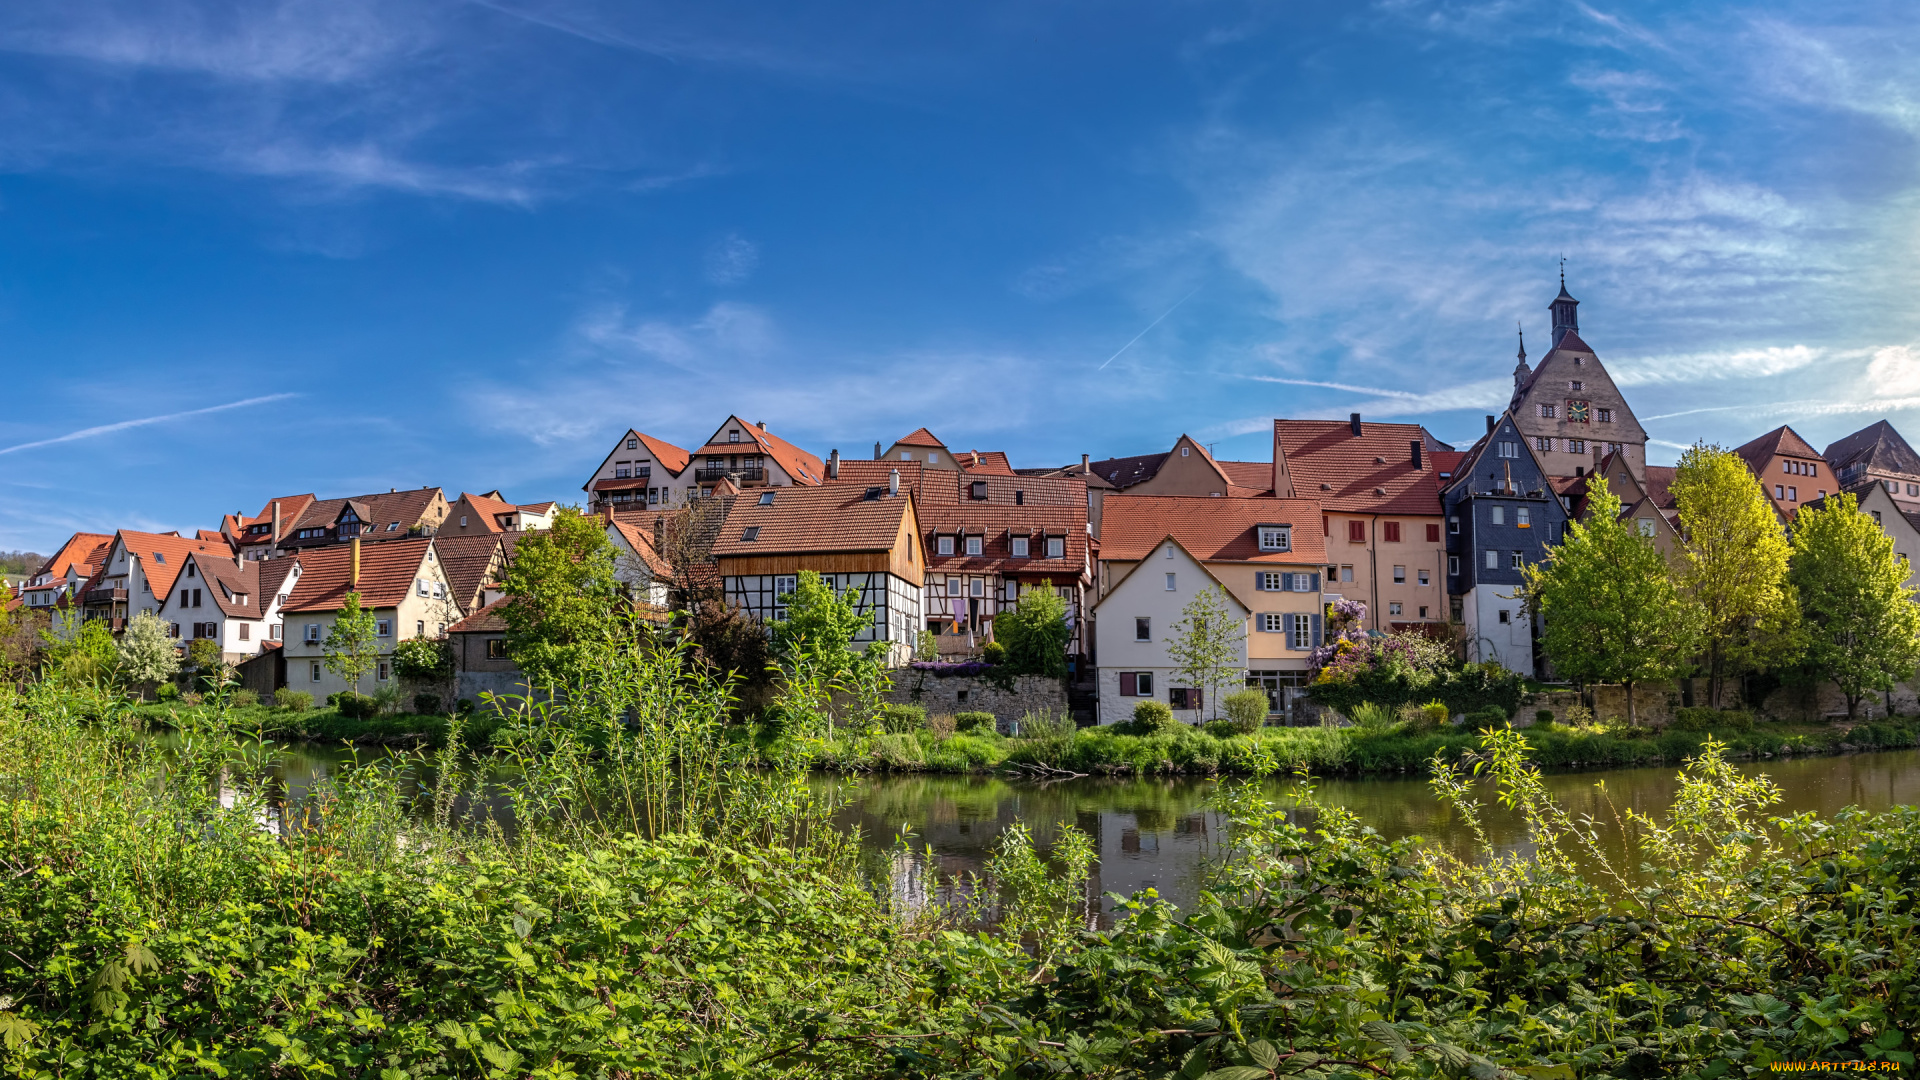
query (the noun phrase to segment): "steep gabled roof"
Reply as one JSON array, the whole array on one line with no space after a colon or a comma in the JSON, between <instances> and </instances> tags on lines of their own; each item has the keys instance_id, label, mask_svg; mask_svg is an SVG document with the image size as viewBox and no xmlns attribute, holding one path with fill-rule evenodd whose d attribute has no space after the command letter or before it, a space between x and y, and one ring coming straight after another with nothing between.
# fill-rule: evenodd
<instances>
[{"instance_id":1,"label":"steep gabled roof","mask_svg":"<svg viewBox=\"0 0 1920 1080\"><path fill-rule=\"evenodd\" d=\"M435 550L455 601L464 611L476 607L492 572L505 557L506 547L502 539L505 533L488 532L462 535L443 535L435 538Z\"/></svg>"},{"instance_id":2,"label":"steep gabled roof","mask_svg":"<svg viewBox=\"0 0 1920 1080\"><path fill-rule=\"evenodd\" d=\"M965 454L955 456L963 470L971 474L1011 476L1015 474L1004 451L971 451Z\"/></svg>"},{"instance_id":3,"label":"steep gabled roof","mask_svg":"<svg viewBox=\"0 0 1920 1080\"><path fill-rule=\"evenodd\" d=\"M892 469L900 469L902 491L912 491L929 573L970 572L1054 577L1063 583L1078 579L1090 569L1086 485L1080 479L928 469L915 462L841 461L838 483L864 490L886 487ZM969 556L960 542L953 555L941 556L932 538L938 535L983 537L982 554ZM1062 558L1045 558L1045 537L1064 537ZM1029 557L1014 558L1010 540L1021 536L1029 539ZM984 499L972 498L975 483L984 485Z\"/></svg>"},{"instance_id":4,"label":"steep gabled roof","mask_svg":"<svg viewBox=\"0 0 1920 1080\"><path fill-rule=\"evenodd\" d=\"M333 526L343 515L343 511L350 506L361 522L375 526L366 539L383 541L405 535L409 529L421 523L429 508L444 495L437 486L314 501L295 521L288 521L283 503L283 540L299 529Z\"/></svg>"},{"instance_id":5,"label":"steep gabled roof","mask_svg":"<svg viewBox=\"0 0 1920 1080\"><path fill-rule=\"evenodd\" d=\"M340 544L302 551L297 558L301 566L301 575L282 611L286 613L338 611L349 592L359 592L363 608L395 607L407 596L426 561L427 552L436 544L432 538L420 538L359 545L360 577L357 587L352 581L353 544Z\"/></svg>"},{"instance_id":6,"label":"steep gabled roof","mask_svg":"<svg viewBox=\"0 0 1920 1080\"><path fill-rule=\"evenodd\" d=\"M195 555L190 558L198 574L206 580L205 593L226 617L254 620L263 619L272 597L261 586L261 561L248 561L236 566L233 558Z\"/></svg>"},{"instance_id":7,"label":"steep gabled roof","mask_svg":"<svg viewBox=\"0 0 1920 1080\"><path fill-rule=\"evenodd\" d=\"M189 556L196 554L227 560L232 560L232 549L223 536L217 543L184 538L173 533L157 534L122 530L117 535L117 541L134 558L140 560L143 571L155 597L163 603L170 601L173 588ZM107 552L101 551L103 564Z\"/></svg>"},{"instance_id":8,"label":"steep gabled roof","mask_svg":"<svg viewBox=\"0 0 1920 1080\"><path fill-rule=\"evenodd\" d=\"M1910 475L1920 475L1920 456L1889 422L1884 419L1827 445L1823 455L1833 469L1837 470L1857 465Z\"/></svg>"},{"instance_id":9,"label":"steep gabled roof","mask_svg":"<svg viewBox=\"0 0 1920 1080\"><path fill-rule=\"evenodd\" d=\"M924 426L895 441L897 444L938 448L944 449L945 445Z\"/></svg>"},{"instance_id":10,"label":"steep gabled roof","mask_svg":"<svg viewBox=\"0 0 1920 1080\"><path fill-rule=\"evenodd\" d=\"M268 560L254 561L259 567L259 591L263 597L275 596L284 590L285 583L298 563L298 559L281 558ZM263 601L263 609L268 603Z\"/></svg>"},{"instance_id":11,"label":"steep gabled roof","mask_svg":"<svg viewBox=\"0 0 1920 1080\"><path fill-rule=\"evenodd\" d=\"M490 532L499 532L505 529L498 520L499 516L509 516L518 512L518 507L501 499L486 495L479 495L463 492L454 505L465 501L472 509L473 513L481 518L479 524Z\"/></svg>"},{"instance_id":12,"label":"steep gabled roof","mask_svg":"<svg viewBox=\"0 0 1920 1080\"><path fill-rule=\"evenodd\" d=\"M1734 453L1744 459L1756 473L1760 472L1766 461L1775 455L1818 459L1822 456L1787 425L1782 425L1735 449Z\"/></svg>"},{"instance_id":13,"label":"steep gabled roof","mask_svg":"<svg viewBox=\"0 0 1920 1080\"><path fill-rule=\"evenodd\" d=\"M649 575L656 580L667 581L672 577L671 568L655 548L652 528L631 520L614 519L609 521L608 528L615 532L644 567Z\"/></svg>"},{"instance_id":14,"label":"steep gabled roof","mask_svg":"<svg viewBox=\"0 0 1920 1080\"><path fill-rule=\"evenodd\" d=\"M1116 488L1121 490L1152 478L1170 455L1170 451L1158 453L1092 461L1090 470Z\"/></svg>"},{"instance_id":15,"label":"steep gabled roof","mask_svg":"<svg viewBox=\"0 0 1920 1080\"><path fill-rule=\"evenodd\" d=\"M1326 510L1347 512L1438 515L1442 512L1435 480L1439 464L1433 453L1453 451L1451 445L1438 441L1419 424L1364 422L1360 435L1353 435L1351 421L1277 419L1274 423L1275 441L1284 457L1296 497L1315 500ZM1422 443L1422 467L1413 467L1411 443Z\"/></svg>"},{"instance_id":16,"label":"steep gabled roof","mask_svg":"<svg viewBox=\"0 0 1920 1080\"><path fill-rule=\"evenodd\" d=\"M1474 473L1489 460L1486 456L1493 446L1491 435L1502 427L1512 427L1520 449L1532 463L1545 484L1549 484L1548 471L1540 460L1529 440L1519 433L1518 424L1512 412L1508 410L1502 413L1496 421L1494 430L1480 437L1465 453L1463 458L1452 471L1452 478L1444 483L1442 491L1450 490L1470 481ZM1551 488L1542 487L1542 493Z\"/></svg>"},{"instance_id":17,"label":"steep gabled roof","mask_svg":"<svg viewBox=\"0 0 1920 1080\"><path fill-rule=\"evenodd\" d=\"M1248 607L1213 571L1207 564L1209 560L1202 554L1191 548L1174 533L1167 533L1144 548L1145 552L1149 554L1164 543L1171 543L1189 557L1207 577L1226 597L1228 601L1244 615L1250 612ZM1122 586L1130 580L1134 573L1147 563L1145 557L1137 558L1109 584L1106 593L1093 606L1096 610L1104 603L1118 595ZM1190 496L1139 496L1138 498L1197 498Z\"/></svg>"},{"instance_id":18,"label":"steep gabled roof","mask_svg":"<svg viewBox=\"0 0 1920 1080\"><path fill-rule=\"evenodd\" d=\"M798 484L812 486L824 482L825 465L819 458L771 434L757 425L745 423L736 415L730 415L705 444L694 452L695 457L704 454L734 454L755 449L771 458ZM720 439L723 434L737 427L743 437L741 443L729 443Z\"/></svg>"},{"instance_id":19,"label":"steep gabled roof","mask_svg":"<svg viewBox=\"0 0 1920 1080\"><path fill-rule=\"evenodd\" d=\"M1325 557L1320 505L1314 500L1265 497L1237 497L1162 496L1113 494L1104 498L1100 559L1112 561L1130 561L1146 557L1170 534L1201 561L1318 565ZM1262 552L1258 547L1257 525L1291 525L1291 552Z\"/></svg>"},{"instance_id":20,"label":"steep gabled roof","mask_svg":"<svg viewBox=\"0 0 1920 1080\"><path fill-rule=\"evenodd\" d=\"M893 497L882 487L878 497L868 498L869 488L844 482L817 487L793 487L765 489L736 498L712 547L716 557L851 551L890 551L900 536L901 523L909 515L913 498L906 488ZM765 494L774 496L769 504L760 504Z\"/></svg>"},{"instance_id":21,"label":"steep gabled roof","mask_svg":"<svg viewBox=\"0 0 1920 1080\"><path fill-rule=\"evenodd\" d=\"M113 535L76 532L32 574L35 579L44 575L65 578L69 568L76 568L81 577L90 576L105 556L106 549L114 539Z\"/></svg>"}]
</instances>

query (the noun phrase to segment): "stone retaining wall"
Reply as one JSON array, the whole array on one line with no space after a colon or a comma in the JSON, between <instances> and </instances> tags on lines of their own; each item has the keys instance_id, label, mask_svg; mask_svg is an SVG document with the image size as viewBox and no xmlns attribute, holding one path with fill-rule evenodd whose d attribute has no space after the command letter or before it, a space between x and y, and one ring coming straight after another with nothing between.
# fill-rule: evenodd
<instances>
[{"instance_id":1,"label":"stone retaining wall","mask_svg":"<svg viewBox=\"0 0 1920 1080\"><path fill-rule=\"evenodd\" d=\"M1004 733L1009 732L1014 722L1027 713L1045 710L1061 713L1068 712L1067 692L1062 680L1041 676L1020 676L1013 679L1012 689L1004 691L977 676L954 675L942 677L930 672L901 668L894 673L894 689L885 697L889 703L920 705L931 715L965 712L991 712L996 716L998 728Z\"/></svg>"}]
</instances>

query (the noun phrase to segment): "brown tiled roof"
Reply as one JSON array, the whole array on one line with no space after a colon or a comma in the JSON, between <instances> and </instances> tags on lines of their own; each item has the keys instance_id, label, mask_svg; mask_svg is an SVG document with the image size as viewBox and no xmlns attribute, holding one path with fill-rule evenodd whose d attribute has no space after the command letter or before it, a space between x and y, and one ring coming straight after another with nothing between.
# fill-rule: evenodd
<instances>
[{"instance_id":1,"label":"brown tiled roof","mask_svg":"<svg viewBox=\"0 0 1920 1080\"><path fill-rule=\"evenodd\" d=\"M354 544L347 543L306 550L297 555L301 568L300 577L283 609L285 613L338 611L349 591L358 591L363 607L395 607L412 589L434 539L421 537L360 546L360 579L357 587L351 584L351 557Z\"/></svg>"},{"instance_id":2,"label":"brown tiled roof","mask_svg":"<svg viewBox=\"0 0 1920 1080\"><path fill-rule=\"evenodd\" d=\"M661 557L654 545L651 524L645 525L629 520L613 520L609 525L620 537L634 554L644 565L649 574L656 579L664 581L672 579L671 569Z\"/></svg>"},{"instance_id":3,"label":"brown tiled roof","mask_svg":"<svg viewBox=\"0 0 1920 1080\"><path fill-rule=\"evenodd\" d=\"M422 523L423 517L437 497L443 497L439 488L427 487L315 501L294 521L288 521L283 503L283 540L293 535L296 529L324 527L334 524L346 504L352 503L363 524L371 524L375 528L363 538L369 541L384 541L404 536L410 528ZM389 534L386 527L396 521L399 527ZM437 525L438 521L425 524Z\"/></svg>"},{"instance_id":4,"label":"brown tiled roof","mask_svg":"<svg viewBox=\"0 0 1920 1080\"><path fill-rule=\"evenodd\" d=\"M1310 499L1167 496L1133 496L1119 494L1107 496L1103 503L1101 559L1133 562L1143 558L1170 534L1201 560L1287 564L1318 564L1325 556L1320 504ZM1292 525L1292 552L1260 552L1255 528L1262 524Z\"/></svg>"},{"instance_id":5,"label":"brown tiled roof","mask_svg":"<svg viewBox=\"0 0 1920 1080\"><path fill-rule=\"evenodd\" d=\"M734 500L712 548L716 557L848 551L892 550L912 501L910 493L905 487L898 496L888 496L883 486L878 497L869 499L866 486L842 482L818 487L763 488ZM771 505L760 505L763 493L774 495ZM742 539L753 529L754 540Z\"/></svg>"},{"instance_id":6,"label":"brown tiled roof","mask_svg":"<svg viewBox=\"0 0 1920 1080\"><path fill-rule=\"evenodd\" d=\"M885 487L892 469L901 470L902 490L914 493L928 573L995 573L1025 577L1050 577L1065 583L1090 572L1086 484L1077 478L1023 476L929 469L915 462L841 461L839 484L860 488ZM1013 558L1011 540L1018 536L1030 537L1029 553L1044 556L1046 536L1064 536L1063 558ZM964 541L957 541L954 556L937 555L937 535L983 535L982 555L967 556ZM975 500L972 495L974 483L985 484L985 499Z\"/></svg>"},{"instance_id":7,"label":"brown tiled roof","mask_svg":"<svg viewBox=\"0 0 1920 1080\"><path fill-rule=\"evenodd\" d=\"M1851 465L1860 464L1886 471L1920 476L1920 455L1888 421L1883 419L1830 444L1825 450L1824 457L1836 471Z\"/></svg>"},{"instance_id":8,"label":"brown tiled roof","mask_svg":"<svg viewBox=\"0 0 1920 1080\"><path fill-rule=\"evenodd\" d=\"M435 538L435 548L443 573L447 576L454 600L464 610L470 610L478 604L482 591L496 565L496 559L504 559L503 532L460 535L443 535Z\"/></svg>"},{"instance_id":9,"label":"brown tiled roof","mask_svg":"<svg viewBox=\"0 0 1920 1080\"><path fill-rule=\"evenodd\" d=\"M517 507L513 504L485 495L477 495L463 492L458 500L467 502L474 512L482 518L481 524L491 532L505 531L498 520L497 515L511 515L517 512Z\"/></svg>"},{"instance_id":10,"label":"brown tiled roof","mask_svg":"<svg viewBox=\"0 0 1920 1080\"><path fill-rule=\"evenodd\" d=\"M226 617L256 620L263 618L272 597L261 586L261 562L248 560L237 566L232 557L192 556L194 565L200 576L206 579L205 594ZM241 595L247 597L244 606L238 602Z\"/></svg>"},{"instance_id":11,"label":"brown tiled roof","mask_svg":"<svg viewBox=\"0 0 1920 1080\"><path fill-rule=\"evenodd\" d=\"M255 562L259 567L259 587L262 597L272 597L283 591L283 587L297 561L291 558L279 558Z\"/></svg>"},{"instance_id":12,"label":"brown tiled roof","mask_svg":"<svg viewBox=\"0 0 1920 1080\"><path fill-rule=\"evenodd\" d=\"M1170 452L1100 460L1091 463L1091 470L1116 488L1123 490L1128 487L1152 478L1169 456Z\"/></svg>"},{"instance_id":13,"label":"brown tiled roof","mask_svg":"<svg viewBox=\"0 0 1920 1080\"><path fill-rule=\"evenodd\" d=\"M685 471L692 458L690 452L676 445L638 431L630 431L630 435L639 439L640 443L652 454L652 460L660 465L662 469L676 476Z\"/></svg>"},{"instance_id":14,"label":"brown tiled roof","mask_svg":"<svg viewBox=\"0 0 1920 1080\"><path fill-rule=\"evenodd\" d=\"M1275 438L1285 457L1296 497L1316 500L1324 509L1343 512L1441 515L1437 474L1438 461L1424 460L1422 469L1412 466L1410 445L1415 439L1423 443L1423 459L1431 459L1433 451L1448 452L1453 448L1433 438L1420 424L1364 422L1361 435L1353 435L1349 421L1293 420L1275 420Z\"/></svg>"},{"instance_id":15,"label":"brown tiled roof","mask_svg":"<svg viewBox=\"0 0 1920 1080\"><path fill-rule=\"evenodd\" d=\"M512 598L503 597L452 624L447 630L448 634L463 633L503 633L508 629L500 613Z\"/></svg>"},{"instance_id":16,"label":"brown tiled roof","mask_svg":"<svg viewBox=\"0 0 1920 1080\"><path fill-rule=\"evenodd\" d=\"M1783 425L1735 449L1734 453L1743 458L1756 473L1760 471L1768 459L1776 455L1808 458L1820 461L1821 455L1788 426Z\"/></svg>"},{"instance_id":17,"label":"brown tiled roof","mask_svg":"<svg viewBox=\"0 0 1920 1080\"><path fill-rule=\"evenodd\" d=\"M695 457L705 454L736 454L755 450L773 459L798 485L817 485L824 481L825 465L819 458L798 448L757 426L740 420L737 415L728 417L728 422L721 425L709 442L694 452ZM721 437L736 424L743 437L740 443L721 442Z\"/></svg>"},{"instance_id":18,"label":"brown tiled roof","mask_svg":"<svg viewBox=\"0 0 1920 1080\"><path fill-rule=\"evenodd\" d=\"M521 511L544 516L552 512L557 504L553 500L530 504L518 504L517 508Z\"/></svg>"},{"instance_id":19,"label":"brown tiled roof","mask_svg":"<svg viewBox=\"0 0 1920 1080\"><path fill-rule=\"evenodd\" d=\"M291 496L284 496L268 500L258 515L239 519L241 529L238 534L243 544L272 544L272 532L256 537L248 538L245 534L246 527L258 524L271 524L273 504L277 500L281 505L282 537L291 532L295 523L317 499L312 493Z\"/></svg>"},{"instance_id":20,"label":"brown tiled roof","mask_svg":"<svg viewBox=\"0 0 1920 1080\"><path fill-rule=\"evenodd\" d=\"M921 427L896 441L898 444L944 448L944 444L925 427Z\"/></svg>"},{"instance_id":21,"label":"brown tiled roof","mask_svg":"<svg viewBox=\"0 0 1920 1080\"><path fill-rule=\"evenodd\" d=\"M1226 475L1237 495L1243 488L1249 496L1271 492L1273 475L1271 462L1257 462L1227 461L1216 459L1216 463Z\"/></svg>"},{"instance_id":22,"label":"brown tiled roof","mask_svg":"<svg viewBox=\"0 0 1920 1080\"><path fill-rule=\"evenodd\" d=\"M35 578L48 574L64 578L70 567L78 566L82 575L89 576L105 558L106 550L113 539L113 535L76 532L32 574Z\"/></svg>"},{"instance_id":23,"label":"brown tiled roof","mask_svg":"<svg viewBox=\"0 0 1920 1080\"><path fill-rule=\"evenodd\" d=\"M1655 505L1663 510L1674 510L1676 506L1671 490L1676 470L1673 466L1659 466L1647 465L1645 469L1645 486L1649 498Z\"/></svg>"},{"instance_id":24,"label":"brown tiled roof","mask_svg":"<svg viewBox=\"0 0 1920 1080\"><path fill-rule=\"evenodd\" d=\"M957 456L958 461L966 472L978 475L999 475L1010 476L1015 475L1005 451L970 451L966 454Z\"/></svg>"}]
</instances>

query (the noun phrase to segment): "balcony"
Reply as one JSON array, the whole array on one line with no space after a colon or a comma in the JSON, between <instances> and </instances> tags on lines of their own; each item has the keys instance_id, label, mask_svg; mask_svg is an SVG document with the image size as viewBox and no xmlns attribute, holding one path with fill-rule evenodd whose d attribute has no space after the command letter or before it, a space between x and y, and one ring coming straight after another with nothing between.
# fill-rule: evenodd
<instances>
[{"instance_id":1,"label":"balcony","mask_svg":"<svg viewBox=\"0 0 1920 1080\"><path fill-rule=\"evenodd\" d=\"M87 589L82 602L88 604L104 604L118 602L125 602L127 598L127 590L123 588L110 588Z\"/></svg>"},{"instance_id":2,"label":"balcony","mask_svg":"<svg viewBox=\"0 0 1920 1080\"><path fill-rule=\"evenodd\" d=\"M717 482L730 476L741 484L765 482L765 471L763 466L748 466L702 465L696 470L695 482L703 484Z\"/></svg>"}]
</instances>

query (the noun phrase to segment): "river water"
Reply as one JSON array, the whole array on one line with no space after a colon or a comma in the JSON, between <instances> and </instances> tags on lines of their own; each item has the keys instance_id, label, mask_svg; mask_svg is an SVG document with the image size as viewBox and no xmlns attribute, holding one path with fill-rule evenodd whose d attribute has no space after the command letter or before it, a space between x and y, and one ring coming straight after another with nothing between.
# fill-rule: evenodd
<instances>
[{"instance_id":1,"label":"river water","mask_svg":"<svg viewBox=\"0 0 1920 1080\"><path fill-rule=\"evenodd\" d=\"M1071 824L1090 836L1099 856L1090 895L1130 894L1149 888L1182 907L1191 906L1203 862L1221 836L1223 822L1208 802L1220 785L1246 781L1187 779L1076 779L1045 784L987 776L908 775L822 778L816 782L847 799L837 821L860 829L871 866L888 877L895 899L911 908L950 895L954 882L983 870L1004 829L1024 821L1044 852L1063 825ZM1785 815L1809 810L1827 817L1850 805L1870 810L1920 802L1920 749L1825 757L1787 758L1741 763L1741 772L1767 775L1781 788L1782 800L1771 812ZM1433 796L1423 778L1318 779L1315 794L1322 805L1343 807L1389 839L1415 836L1461 857L1474 857L1476 840L1454 811ZM1608 821L1628 808L1661 819L1676 793L1678 765L1546 776L1545 785L1568 811ZM289 799L298 800L350 759L346 750L299 743L285 748L275 768ZM1518 817L1495 804L1488 789L1482 814L1492 842L1500 852L1525 852L1528 838ZM1287 806L1292 780L1265 781L1265 793Z\"/></svg>"}]
</instances>

